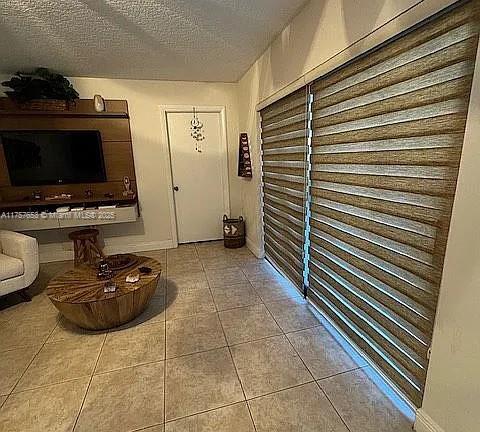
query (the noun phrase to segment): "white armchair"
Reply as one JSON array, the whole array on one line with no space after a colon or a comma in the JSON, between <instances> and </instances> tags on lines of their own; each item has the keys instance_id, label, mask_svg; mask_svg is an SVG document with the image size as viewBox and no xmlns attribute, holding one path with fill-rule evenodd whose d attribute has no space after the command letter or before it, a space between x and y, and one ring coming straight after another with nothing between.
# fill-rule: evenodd
<instances>
[{"instance_id":1,"label":"white armchair","mask_svg":"<svg viewBox=\"0 0 480 432\"><path fill-rule=\"evenodd\" d=\"M16 291L20 291L20 295L26 300L30 299L28 295L25 291L35 280L39 271L39 264L38 245L36 239L16 232L0 230L0 296Z\"/></svg>"}]
</instances>

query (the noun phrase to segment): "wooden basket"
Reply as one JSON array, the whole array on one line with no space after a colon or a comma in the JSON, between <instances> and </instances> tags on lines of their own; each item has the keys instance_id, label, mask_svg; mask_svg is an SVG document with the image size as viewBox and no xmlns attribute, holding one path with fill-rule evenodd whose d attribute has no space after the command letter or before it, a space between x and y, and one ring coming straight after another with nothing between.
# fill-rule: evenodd
<instances>
[{"instance_id":1,"label":"wooden basket","mask_svg":"<svg viewBox=\"0 0 480 432\"><path fill-rule=\"evenodd\" d=\"M224 246L227 248L240 248L244 246L246 241L245 224L245 220L241 216L237 219L228 218L225 214L223 218L224 238Z\"/></svg>"}]
</instances>

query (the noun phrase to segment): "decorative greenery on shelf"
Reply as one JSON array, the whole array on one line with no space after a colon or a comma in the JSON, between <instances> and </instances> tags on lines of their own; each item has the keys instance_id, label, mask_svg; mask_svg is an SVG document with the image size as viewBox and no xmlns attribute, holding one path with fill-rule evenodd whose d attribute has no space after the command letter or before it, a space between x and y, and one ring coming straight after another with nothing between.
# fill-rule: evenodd
<instances>
[{"instance_id":1,"label":"decorative greenery on shelf","mask_svg":"<svg viewBox=\"0 0 480 432\"><path fill-rule=\"evenodd\" d=\"M2 82L3 86L11 88L11 91L6 91L7 96L18 102L26 102L37 99L52 99L69 101L73 101L79 97L78 92L74 89L72 85L63 75L51 72L48 68L36 68L32 73L18 72L8 81Z\"/></svg>"}]
</instances>

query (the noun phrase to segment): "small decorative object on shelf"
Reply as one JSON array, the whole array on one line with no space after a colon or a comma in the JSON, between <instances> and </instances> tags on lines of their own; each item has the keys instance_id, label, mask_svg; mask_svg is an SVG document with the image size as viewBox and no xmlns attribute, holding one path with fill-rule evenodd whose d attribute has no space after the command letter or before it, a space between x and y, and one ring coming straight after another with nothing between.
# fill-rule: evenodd
<instances>
[{"instance_id":1,"label":"small decorative object on shelf","mask_svg":"<svg viewBox=\"0 0 480 432\"><path fill-rule=\"evenodd\" d=\"M46 196L45 199L46 201L65 200L71 200L73 196L72 194L66 193L61 193L61 194L49 196Z\"/></svg>"},{"instance_id":2,"label":"small decorative object on shelf","mask_svg":"<svg viewBox=\"0 0 480 432\"><path fill-rule=\"evenodd\" d=\"M2 82L3 86L13 89L5 92L7 96L17 102L22 109L35 110L61 110L68 109L68 103L73 102L78 99L79 95L70 82L65 77L60 74L54 73L45 68L37 68L32 72L18 72L8 81Z\"/></svg>"},{"instance_id":3,"label":"small decorative object on shelf","mask_svg":"<svg viewBox=\"0 0 480 432\"><path fill-rule=\"evenodd\" d=\"M135 195L131 188L131 182L129 177L128 176L124 176L123 181L125 190L123 192L123 196L126 197L132 197Z\"/></svg>"},{"instance_id":4,"label":"small decorative object on shelf","mask_svg":"<svg viewBox=\"0 0 480 432\"><path fill-rule=\"evenodd\" d=\"M69 210L71 210L69 206L59 206L61 207L57 207L55 210L56 213L67 213L71 211Z\"/></svg>"},{"instance_id":5,"label":"small decorative object on shelf","mask_svg":"<svg viewBox=\"0 0 480 432\"><path fill-rule=\"evenodd\" d=\"M88 198L92 198L93 196L93 191L90 189L86 190L85 191L85 197Z\"/></svg>"},{"instance_id":6,"label":"small decorative object on shelf","mask_svg":"<svg viewBox=\"0 0 480 432\"><path fill-rule=\"evenodd\" d=\"M238 173L238 176L248 178L252 178L252 166L250 154L250 150L248 137L247 133L240 133L239 150Z\"/></svg>"},{"instance_id":7,"label":"small decorative object on shelf","mask_svg":"<svg viewBox=\"0 0 480 432\"><path fill-rule=\"evenodd\" d=\"M94 108L96 112L101 112L105 111L105 104L104 100L102 96L97 94L98 95L94 95Z\"/></svg>"},{"instance_id":8,"label":"small decorative object on shelf","mask_svg":"<svg viewBox=\"0 0 480 432\"><path fill-rule=\"evenodd\" d=\"M32 199L35 200L41 200L43 199L43 195L41 191L34 191L32 194Z\"/></svg>"}]
</instances>

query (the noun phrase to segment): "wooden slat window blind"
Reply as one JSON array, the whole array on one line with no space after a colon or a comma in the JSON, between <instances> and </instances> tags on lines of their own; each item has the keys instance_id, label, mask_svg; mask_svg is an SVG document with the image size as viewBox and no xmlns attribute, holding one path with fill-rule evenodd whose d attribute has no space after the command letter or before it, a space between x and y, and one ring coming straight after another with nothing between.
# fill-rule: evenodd
<instances>
[{"instance_id":1,"label":"wooden slat window blind","mask_svg":"<svg viewBox=\"0 0 480 432\"><path fill-rule=\"evenodd\" d=\"M471 1L447 10L376 49L313 83L313 120L310 236L309 291L325 312L418 407L421 403L427 367L427 354L430 344L463 139L478 37L479 2Z\"/></svg>"},{"instance_id":2,"label":"wooden slat window blind","mask_svg":"<svg viewBox=\"0 0 480 432\"><path fill-rule=\"evenodd\" d=\"M308 92L306 87L301 89L267 107L260 112L261 116L263 167L263 214L265 254L299 289L303 286L304 256L305 204L306 171L308 107Z\"/></svg>"}]
</instances>

